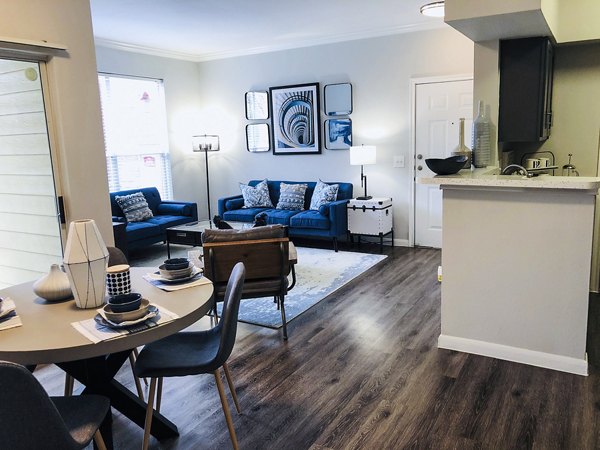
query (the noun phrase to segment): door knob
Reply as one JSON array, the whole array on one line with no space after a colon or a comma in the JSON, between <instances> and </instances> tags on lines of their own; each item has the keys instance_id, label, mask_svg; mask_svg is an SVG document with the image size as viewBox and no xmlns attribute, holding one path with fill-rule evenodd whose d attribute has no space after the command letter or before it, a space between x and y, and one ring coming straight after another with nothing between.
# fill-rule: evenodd
<instances>
[{"instance_id":1,"label":"door knob","mask_svg":"<svg viewBox=\"0 0 600 450\"><path fill-rule=\"evenodd\" d=\"M424 168L420 165L418 167L417 165L417 170L420 171Z\"/></svg>"},{"instance_id":2,"label":"door knob","mask_svg":"<svg viewBox=\"0 0 600 450\"><path fill-rule=\"evenodd\" d=\"M422 154L418 154L417 157L418 160L421 160L423 158Z\"/></svg>"}]
</instances>

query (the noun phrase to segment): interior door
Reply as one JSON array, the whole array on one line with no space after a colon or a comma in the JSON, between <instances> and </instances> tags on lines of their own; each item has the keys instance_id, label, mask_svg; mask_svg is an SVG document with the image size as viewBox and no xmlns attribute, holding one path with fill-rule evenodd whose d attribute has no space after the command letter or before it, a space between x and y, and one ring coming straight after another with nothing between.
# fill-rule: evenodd
<instances>
[{"instance_id":1,"label":"interior door","mask_svg":"<svg viewBox=\"0 0 600 450\"><path fill-rule=\"evenodd\" d=\"M426 158L445 158L451 156L451 152L457 148L459 143L459 118L465 118L465 144L470 148L470 143L473 109L473 80L455 81L416 84L415 107L415 184L414 215L415 245L438 248L442 247L442 192L438 185L424 185L417 182L418 178L436 176L428 168L425 162Z\"/></svg>"},{"instance_id":2,"label":"interior door","mask_svg":"<svg viewBox=\"0 0 600 450\"><path fill-rule=\"evenodd\" d=\"M34 62L0 59L0 288L37 279L48 272L52 263L60 263L62 259L61 228L58 213L56 192L52 164L39 64Z\"/></svg>"}]
</instances>

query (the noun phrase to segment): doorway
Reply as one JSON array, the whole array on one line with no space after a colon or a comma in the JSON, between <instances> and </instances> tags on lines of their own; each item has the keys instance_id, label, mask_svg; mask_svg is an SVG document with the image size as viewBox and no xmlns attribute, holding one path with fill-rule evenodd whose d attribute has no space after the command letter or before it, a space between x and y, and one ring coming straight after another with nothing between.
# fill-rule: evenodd
<instances>
[{"instance_id":1,"label":"doorway","mask_svg":"<svg viewBox=\"0 0 600 450\"><path fill-rule=\"evenodd\" d=\"M418 179L422 177L432 177L436 174L429 170L425 162L426 158L447 158L458 147L460 118L465 118L465 144L470 147L473 112L473 83L472 76L442 78L413 80L413 159L414 163L413 172L412 221L411 245L440 248L442 244L442 192L439 186L419 184Z\"/></svg>"},{"instance_id":2,"label":"doorway","mask_svg":"<svg viewBox=\"0 0 600 450\"><path fill-rule=\"evenodd\" d=\"M50 150L48 130L40 70L43 63L0 58L0 288L34 280L47 273L51 264L62 262L61 228L57 200L57 193Z\"/></svg>"}]
</instances>

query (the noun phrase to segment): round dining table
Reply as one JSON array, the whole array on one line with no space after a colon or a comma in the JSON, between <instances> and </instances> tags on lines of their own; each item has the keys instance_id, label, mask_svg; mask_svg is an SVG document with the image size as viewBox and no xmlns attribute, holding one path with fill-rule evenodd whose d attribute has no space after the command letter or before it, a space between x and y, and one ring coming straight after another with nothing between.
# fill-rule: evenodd
<instances>
[{"instance_id":1,"label":"round dining table","mask_svg":"<svg viewBox=\"0 0 600 450\"><path fill-rule=\"evenodd\" d=\"M72 323L94 318L97 313L96 309L79 309L72 299L59 302L48 302L36 296L33 291L33 282L21 284L0 290L0 297L10 297L14 302L23 326L0 331L0 359L26 365L32 365L52 363L62 368L85 386L83 394L98 394L108 396L112 406L143 428L146 404L114 378L116 374L127 359L133 349L175 333L193 324L205 315L212 307L213 284L209 283L168 292L162 290L146 281L143 276L157 269L146 267L131 267L132 292L138 292L152 303L164 308L178 316L173 320L141 331L94 343L74 328ZM152 434L160 440L178 435L177 427L159 413L155 412L152 425ZM112 447L111 416L109 415L101 428L107 446Z\"/></svg>"}]
</instances>

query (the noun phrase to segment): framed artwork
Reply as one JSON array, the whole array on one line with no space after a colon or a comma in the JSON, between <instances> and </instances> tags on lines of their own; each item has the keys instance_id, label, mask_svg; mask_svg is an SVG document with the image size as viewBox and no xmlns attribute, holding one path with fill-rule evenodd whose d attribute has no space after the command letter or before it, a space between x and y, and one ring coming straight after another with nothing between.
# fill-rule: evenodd
<instances>
[{"instance_id":1,"label":"framed artwork","mask_svg":"<svg viewBox=\"0 0 600 450\"><path fill-rule=\"evenodd\" d=\"M246 127L246 131L247 151L255 153L258 152L267 152L270 150L270 146L269 125L265 123L261 123L257 124L248 124Z\"/></svg>"},{"instance_id":2,"label":"framed artwork","mask_svg":"<svg viewBox=\"0 0 600 450\"><path fill-rule=\"evenodd\" d=\"M272 119L273 154L280 155L317 154L321 153L320 130L320 119L319 82L299 85L270 87Z\"/></svg>"},{"instance_id":3,"label":"framed artwork","mask_svg":"<svg viewBox=\"0 0 600 450\"><path fill-rule=\"evenodd\" d=\"M351 119L347 118L341 119L330 119L325 121L325 135L324 139L325 143L325 148L331 150L335 150L348 149L352 144L352 124Z\"/></svg>"},{"instance_id":4,"label":"framed artwork","mask_svg":"<svg viewBox=\"0 0 600 450\"><path fill-rule=\"evenodd\" d=\"M269 118L268 92L260 91L250 91L245 93L245 97L246 119L251 120L265 120Z\"/></svg>"},{"instance_id":5,"label":"framed artwork","mask_svg":"<svg viewBox=\"0 0 600 450\"><path fill-rule=\"evenodd\" d=\"M326 85L324 89L325 105L325 114L335 116L347 115L351 114L353 109L352 96L352 85L349 83L340 83L338 84L332 84Z\"/></svg>"}]
</instances>

